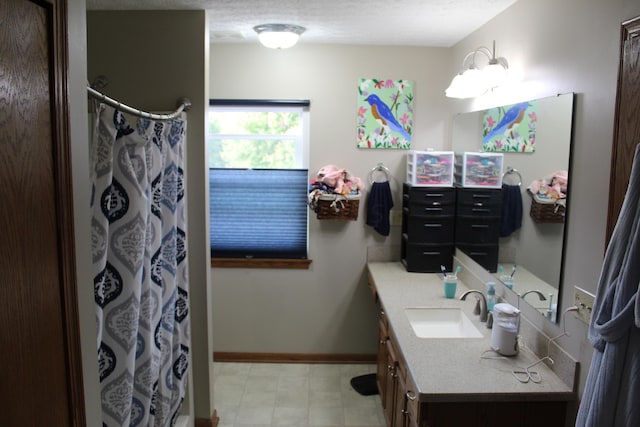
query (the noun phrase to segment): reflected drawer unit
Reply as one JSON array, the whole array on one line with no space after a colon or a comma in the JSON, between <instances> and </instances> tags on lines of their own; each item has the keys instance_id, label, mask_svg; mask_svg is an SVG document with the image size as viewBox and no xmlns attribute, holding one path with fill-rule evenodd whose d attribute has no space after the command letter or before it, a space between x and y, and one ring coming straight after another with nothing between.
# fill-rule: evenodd
<instances>
[{"instance_id":1,"label":"reflected drawer unit","mask_svg":"<svg viewBox=\"0 0 640 427\"><path fill-rule=\"evenodd\" d=\"M418 187L405 183L403 187L403 214L401 252L401 259L408 272L439 272L441 264L451 271L453 262L455 227L456 189L451 187Z\"/></svg>"},{"instance_id":2,"label":"reflected drawer unit","mask_svg":"<svg viewBox=\"0 0 640 427\"><path fill-rule=\"evenodd\" d=\"M497 268L500 227L502 204L502 193L500 189L457 188L457 198L455 232L456 245L478 263L491 272L496 272Z\"/></svg>"},{"instance_id":3,"label":"reflected drawer unit","mask_svg":"<svg viewBox=\"0 0 640 427\"><path fill-rule=\"evenodd\" d=\"M482 217L500 218L502 206L502 194L501 189L485 189L463 188L457 188L457 203L456 212L457 216L467 217L471 216L475 218Z\"/></svg>"},{"instance_id":4,"label":"reflected drawer unit","mask_svg":"<svg viewBox=\"0 0 640 427\"><path fill-rule=\"evenodd\" d=\"M498 244L475 244L457 243L456 246L463 252L484 268L493 273L497 272L498 256L498 250L499 252Z\"/></svg>"}]
</instances>

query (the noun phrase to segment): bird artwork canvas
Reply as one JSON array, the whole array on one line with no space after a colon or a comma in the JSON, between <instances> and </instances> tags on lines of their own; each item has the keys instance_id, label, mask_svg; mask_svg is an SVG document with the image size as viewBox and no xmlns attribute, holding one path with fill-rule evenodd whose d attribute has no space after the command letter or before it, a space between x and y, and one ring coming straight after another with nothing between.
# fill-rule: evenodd
<instances>
[{"instance_id":1,"label":"bird artwork canvas","mask_svg":"<svg viewBox=\"0 0 640 427\"><path fill-rule=\"evenodd\" d=\"M490 109L485 111L483 118L483 151L490 152L506 152L531 153L535 152L536 133L537 123L537 101L530 101Z\"/></svg>"},{"instance_id":2,"label":"bird artwork canvas","mask_svg":"<svg viewBox=\"0 0 640 427\"><path fill-rule=\"evenodd\" d=\"M358 91L357 136L357 148L404 149L411 149L411 144L413 128L413 82L409 80L371 79L362 78L359 82Z\"/></svg>"}]
</instances>

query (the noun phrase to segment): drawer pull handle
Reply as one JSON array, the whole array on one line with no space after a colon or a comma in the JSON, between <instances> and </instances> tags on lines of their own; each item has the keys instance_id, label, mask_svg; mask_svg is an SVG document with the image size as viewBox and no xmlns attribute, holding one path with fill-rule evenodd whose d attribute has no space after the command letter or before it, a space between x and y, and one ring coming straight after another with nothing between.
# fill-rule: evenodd
<instances>
[{"instance_id":1,"label":"drawer pull handle","mask_svg":"<svg viewBox=\"0 0 640 427\"><path fill-rule=\"evenodd\" d=\"M490 212L490 209L484 208L480 209L482 208L472 208L472 212Z\"/></svg>"},{"instance_id":2,"label":"drawer pull handle","mask_svg":"<svg viewBox=\"0 0 640 427\"><path fill-rule=\"evenodd\" d=\"M427 207L423 210L428 211L442 211L443 209L444 208L438 207L437 208L431 207Z\"/></svg>"},{"instance_id":3,"label":"drawer pull handle","mask_svg":"<svg viewBox=\"0 0 640 427\"><path fill-rule=\"evenodd\" d=\"M470 255L473 256L486 256L489 254L486 252L471 252Z\"/></svg>"},{"instance_id":4,"label":"drawer pull handle","mask_svg":"<svg viewBox=\"0 0 640 427\"><path fill-rule=\"evenodd\" d=\"M441 228L442 226L442 224L423 224L424 228Z\"/></svg>"},{"instance_id":5,"label":"drawer pull handle","mask_svg":"<svg viewBox=\"0 0 640 427\"><path fill-rule=\"evenodd\" d=\"M406 397L411 401L415 401L417 397L415 393L411 391L407 391L406 393Z\"/></svg>"},{"instance_id":6,"label":"drawer pull handle","mask_svg":"<svg viewBox=\"0 0 640 427\"><path fill-rule=\"evenodd\" d=\"M483 206L483 203L481 202L477 202L473 204L474 206L481 207Z\"/></svg>"},{"instance_id":7,"label":"drawer pull handle","mask_svg":"<svg viewBox=\"0 0 640 427\"><path fill-rule=\"evenodd\" d=\"M489 225L485 224L473 224L472 223L471 228L481 228L485 229L489 227Z\"/></svg>"},{"instance_id":8,"label":"drawer pull handle","mask_svg":"<svg viewBox=\"0 0 640 427\"><path fill-rule=\"evenodd\" d=\"M490 195L482 194L473 194L472 197L475 198L483 198L485 199L490 198Z\"/></svg>"},{"instance_id":9,"label":"drawer pull handle","mask_svg":"<svg viewBox=\"0 0 640 427\"><path fill-rule=\"evenodd\" d=\"M442 193L429 193L424 195L426 196L424 197L428 198L432 198L436 197L440 198L444 196L443 195Z\"/></svg>"},{"instance_id":10,"label":"drawer pull handle","mask_svg":"<svg viewBox=\"0 0 640 427\"><path fill-rule=\"evenodd\" d=\"M434 201L432 204L432 206L440 206L441 204L440 202Z\"/></svg>"},{"instance_id":11,"label":"drawer pull handle","mask_svg":"<svg viewBox=\"0 0 640 427\"><path fill-rule=\"evenodd\" d=\"M440 255L440 252L438 251L433 251L429 252L423 252L423 255L431 256L434 255Z\"/></svg>"}]
</instances>

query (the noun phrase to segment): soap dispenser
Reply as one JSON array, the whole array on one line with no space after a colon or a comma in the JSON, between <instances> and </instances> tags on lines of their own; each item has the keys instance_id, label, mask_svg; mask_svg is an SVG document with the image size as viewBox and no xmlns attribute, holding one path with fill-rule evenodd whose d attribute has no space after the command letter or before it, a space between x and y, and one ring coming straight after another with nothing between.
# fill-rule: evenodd
<instances>
[{"instance_id":1,"label":"soap dispenser","mask_svg":"<svg viewBox=\"0 0 640 427\"><path fill-rule=\"evenodd\" d=\"M520 311L516 308L507 303L500 303L495 305L494 310L494 315L491 342L491 348L495 351L504 356L513 356L517 354L519 350L518 345L518 338L520 318Z\"/></svg>"},{"instance_id":2,"label":"soap dispenser","mask_svg":"<svg viewBox=\"0 0 640 427\"><path fill-rule=\"evenodd\" d=\"M487 310L488 312L492 312L495 305L497 301L497 299L495 291L495 282L491 281L487 283L487 289L486 300Z\"/></svg>"}]
</instances>

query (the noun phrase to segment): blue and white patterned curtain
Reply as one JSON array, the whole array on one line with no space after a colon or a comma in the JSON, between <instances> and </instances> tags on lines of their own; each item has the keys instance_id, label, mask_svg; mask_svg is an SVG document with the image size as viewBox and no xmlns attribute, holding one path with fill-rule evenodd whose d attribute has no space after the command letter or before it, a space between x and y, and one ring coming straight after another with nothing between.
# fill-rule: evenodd
<instances>
[{"instance_id":1,"label":"blue and white patterned curtain","mask_svg":"<svg viewBox=\"0 0 640 427\"><path fill-rule=\"evenodd\" d=\"M179 414L186 388L190 341L186 239L186 202L183 149L187 121L181 119L163 122L139 119L135 128L130 126L122 113L104 104L97 104L96 119L91 148L92 206L92 247L95 299L97 312L98 350L103 422L103 426L173 426Z\"/></svg>"}]
</instances>

